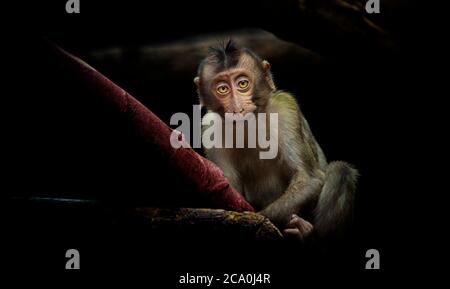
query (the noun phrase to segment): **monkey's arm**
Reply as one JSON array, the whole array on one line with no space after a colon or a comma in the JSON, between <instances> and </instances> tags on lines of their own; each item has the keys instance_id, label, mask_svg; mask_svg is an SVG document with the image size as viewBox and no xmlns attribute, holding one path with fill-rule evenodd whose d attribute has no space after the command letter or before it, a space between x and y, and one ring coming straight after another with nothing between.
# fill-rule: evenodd
<instances>
[{"instance_id":1,"label":"monkey's arm","mask_svg":"<svg viewBox=\"0 0 450 289\"><path fill-rule=\"evenodd\" d=\"M321 162L326 163L324 156L320 158L321 151L310 130L308 125L301 112L294 97L286 92L279 91L274 94L269 103L269 112L277 112L279 115L279 149L281 160L293 173L288 187L284 193L267 207L260 212L281 228L284 228L288 223L292 215L299 213L303 206L318 198L322 187L324 174L321 168Z\"/></svg>"},{"instance_id":2,"label":"monkey's arm","mask_svg":"<svg viewBox=\"0 0 450 289\"><path fill-rule=\"evenodd\" d=\"M280 228L285 228L290 220L292 215L297 214L301 211L303 207L309 203L318 199L324 181L321 178L308 176L305 172L298 170L294 175L285 193L260 212L262 214L270 219L274 224Z\"/></svg>"}]
</instances>

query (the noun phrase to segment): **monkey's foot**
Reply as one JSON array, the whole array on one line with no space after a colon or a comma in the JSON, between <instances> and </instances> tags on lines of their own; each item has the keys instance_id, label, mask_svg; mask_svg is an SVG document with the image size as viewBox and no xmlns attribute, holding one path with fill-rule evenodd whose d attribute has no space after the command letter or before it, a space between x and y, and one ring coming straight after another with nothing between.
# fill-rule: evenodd
<instances>
[{"instance_id":1,"label":"monkey's foot","mask_svg":"<svg viewBox=\"0 0 450 289\"><path fill-rule=\"evenodd\" d=\"M288 224L287 228L283 230L283 235L287 238L291 238L303 241L310 235L313 229L313 225L309 222L295 214L291 215L291 219Z\"/></svg>"}]
</instances>

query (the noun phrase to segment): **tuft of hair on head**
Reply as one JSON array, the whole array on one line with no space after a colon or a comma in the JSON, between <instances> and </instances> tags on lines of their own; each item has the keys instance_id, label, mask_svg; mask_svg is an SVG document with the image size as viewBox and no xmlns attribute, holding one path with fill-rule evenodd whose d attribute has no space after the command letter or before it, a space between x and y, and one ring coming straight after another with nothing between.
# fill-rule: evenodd
<instances>
[{"instance_id":1,"label":"tuft of hair on head","mask_svg":"<svg viewBox=\"0 0 450 289\"><path fill-rule=\"evenodd\" d=\"M240 53L240 49L234 42L230 37L227 41L221 41L215 46L209 47L208 55L208 59L213 62L219 65L220 69L227 69L236 65L239 59Z\"/></svg>"}]
</instances>

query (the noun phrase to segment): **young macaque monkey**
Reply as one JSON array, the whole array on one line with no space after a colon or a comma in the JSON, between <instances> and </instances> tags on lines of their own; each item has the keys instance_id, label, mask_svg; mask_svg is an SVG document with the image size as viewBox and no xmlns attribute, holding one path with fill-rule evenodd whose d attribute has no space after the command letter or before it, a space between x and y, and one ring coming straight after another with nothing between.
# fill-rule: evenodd
<instances>
[{"instance_id":1,"label":"young macaque monkey","mask_svg":"<svg viewBox=\"0 0 450 289\"><path fill-rule=\"evenodd\" d=\"M194 80L197 87L201 105L206 107L208 111L204 118L208 118L213 112L224 119L225 113L243 114L252 113L278 113L278 155L272 159L261 159L258 153L261 148L215 148L205 149L207 157L221 168L232 186L238 191L262 214L269 218L282 232L286 236L303 240L313 232L323 238L338 236L351 217L357 175L357 171L348 164L340 161L328 163L320 147L316 141L294 97L289 93L276 89L270 70L270 64L246 48L240 48L230 41L219 47L211 48L206 58L200 63L197 76Z\"/></svg>"}]
</instances>

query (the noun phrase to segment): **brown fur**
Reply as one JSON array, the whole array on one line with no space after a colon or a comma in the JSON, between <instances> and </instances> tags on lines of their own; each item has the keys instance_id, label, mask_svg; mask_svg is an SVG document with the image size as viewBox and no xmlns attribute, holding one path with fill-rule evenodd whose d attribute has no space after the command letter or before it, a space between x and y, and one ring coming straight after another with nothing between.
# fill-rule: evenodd
<instances>
[{"instance_id":1,"label":"brown fur","mask_svg":"<svg viewBox=\"0 0 450 289\"><path fill-rule=\"evenodd\" d=\"M251 95L241 96L240 92L230 95L229 101L243 101L232 98L251 97L244 99L250 108L249 99L257 112L278 113L278 154L276 158L267 160L258 158L259 148L213 148L206 150L207 157L221 167L233 187L243 194L252 205L258 209L281 229L287 228L296 214L307 216L307 208L312 208L314 230L321 236L325 236L336 233L350 217L353 202L357 173L351 166L343 162L328 163L320 147L316 141L295 99L291 94L281 91L276 91L270 72L270 65L250 52L232 47L232 51L233 65L229 66L219 65L214 54L209 56L201 65L198 76L195 81L197 85L201 102L205 105L209 112L218 112L222 115L231 109L211 88L216 76L237 68L247 71L252 83ZM226 49L220 50L226 56ZM212 117L208 112L205 118Z\"/></svg>"}]
</instances>

